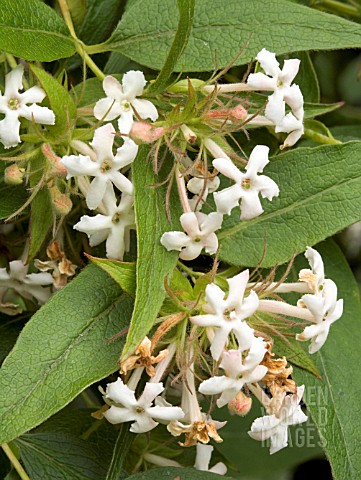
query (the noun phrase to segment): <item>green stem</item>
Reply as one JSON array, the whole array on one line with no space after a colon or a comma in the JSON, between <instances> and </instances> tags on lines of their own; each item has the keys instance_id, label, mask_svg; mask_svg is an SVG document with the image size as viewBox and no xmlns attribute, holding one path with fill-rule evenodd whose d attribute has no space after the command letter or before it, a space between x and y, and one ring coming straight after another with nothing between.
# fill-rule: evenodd
<instances>
[{"instance_id":1,"label":"green stem","mask_svg":"<svg viewBox=\"0 0 361 480\"><path fill-rule=\"evenodd\" d=\"M330 144L332 145L341 144L344 143L332 137L329 137L325 135L316 132L310 129L305 129L304 133L304 137L308 138L322 144Z\"/></svg>"},{"instance_id":2,"label":"green stem","mask_svg":"<svg viewBox=\"0 0 361 480\"><path fill-rule=\"evenodd\" d=\"M69 30L71 35L76 43L76 50L81 57L87 65L93 72L101 82L105 78L104 74L95 63L88 54L85 49L85 45L78 38L75 31L72 20L70 12L66 0L57 0L62 13L65 22Z\"/></svg>"},{"instance_id":3,"label":"green stem","mask_svg":"<svg viewBox=\"0 0 361 480\"><path fill-rule=\"evenodd\" d=\"M357 8L350 5L345 4L336 0L316 0L312 6L316 7L321 6L319 7L324 7L328 9L332 12L339 13L354 17L359 19L360 17L360 12Z\"/></svg>"},{"instance_id":4,"label":"green stem","mask_svg":"<svg viewBox=\"0 0 361 480\"><path fill-rule=\"evenodd\" d=\"M30 480L30 478L27 474L17 458L7 443L3 443L1 446L8 458L22 480Z\"/></svg>"},{"instance_id":5,"label":"green stem","mask_svg":"<svg viewBox=\"0 0 361 480\"><path fill-rule=\"evenodd\" d=\"M195 276L200 277L204 275L204 274L200 272L196 272L194 271L190 268L184 265L182 262L178 261L177 263L180 268L191 276Z\"/></svg>"}]
</instances>

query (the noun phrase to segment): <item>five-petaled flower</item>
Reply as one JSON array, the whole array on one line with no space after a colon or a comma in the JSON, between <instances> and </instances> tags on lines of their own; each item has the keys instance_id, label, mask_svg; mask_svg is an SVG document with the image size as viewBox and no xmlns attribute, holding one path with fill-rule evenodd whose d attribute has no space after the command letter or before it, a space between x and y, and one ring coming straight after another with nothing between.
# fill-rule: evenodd
<instances>
[{"instance_id":1,"label":"five-petaled flower","mask_svg":"<svg viewBox=\"0 0 361 480\"><path fill-rule=\"evenodd\" d=\"M129 134L134 122L133 116L135 112L143 119L149 118L154 122L158 117L158 113L156 108L151 101L135 98L142 95L146 81L142 72L130 70L123 75L122 84L120 84L118 80L111 76L104 77L103 88L107 98L100 99L96 104L94 108L94 115L98 120L111 121L118 118L118 127L121 134Z\"/></svg>"},{"instance_id":2,"label":"five-petaled flower","mask_svg":"<svg viewBox=\"0 0 361 480\"><path fill-rule=\"evenodd\" d=\"M303 413L299 404L303 395L304 390L304 386L297 387L297 393L285 396L279 411L275 414L261 417L256 419L252 424L251 429L248 433L252 438L261 441L269 439L271 443L270 452L272 455L288 445L288 426L303 423L309 418Z\"/></svg>"},{"instance_id":3,"label":"five-petaled flower","mask_svg":"<svg viewBox=\"0 0 361 480\"><path fill-rule=\"evenodd\" d=\"M119 172L120 169L132 163L137 154L138 147L129 137L123 137L124 143L117 151L115 157L112 150L116 132L112 124L107 124L95 130L93 139L90 144L93 149L93 154L94 162L90 156L78 155L63 156L61 163L67 168L67 179L76 176L80 176L87 175L95 177L91 183L86 196L86 201L88 208L93 209L97 208L104 198L107 186L111 183L115 185L118 189L128 195L132 195L133 191L133 186L130 180Z\"/></svg>"},{"instance_id":4,"label":"five-petaled flower","mask_svg":"<svg viewBox=\"0 0 361 480\"><path fill-rule=\"evenodd\" d=\"M73 228L87 234L90 240L90 246L95 246L106 240L106 253L108 258L122 260L124 253L129 247L129 239L130 229L135 229L135 221L133 205L133 196L123 193L120 201L118 205L113 188L111 183L106 187L106 191L103 199L103 203L106 210L106 214L98 214L92 217L86 215L82 216L80 220Z\"/></svg>"},{"instance_id":5,"label":"five-petaled flower","mask_svg":"<svg viewBox=\"0 0 361 480\"><path fill-rule=\"evenodd\" d=\"M219 172L235 181L235 185L213 194L218 212L230 214L232 209L238 205L240 200L241 213L240 220L246 220L257 217L264 212L259 197L259 193L264 198L270 200L279 195L279 189L276 183L271 179L264 175L258 175L269 162L268 157L269 147L258 144L251 153L246 169L246 173L242 173L234 164L230 158L218 158L213 161L213 165Z\"/></svg>"},{"instance_id":6,"label":"five-petaled flower","mask_svg":"<svg viewBox=\"0 0 361 480\"><path fill-rule=\"evenodd\" d=\"M162 236L160 240L162 244L168 251L172 250L176 250L180 251L180 258L184 260L193 260L199 256L203 248L207 253L212 254L216 253L218 246L218 238L214 232L220 228L223 220L223 215L214 212L207 215L200 212L188 212L181 215L180 222L186 233L178 231L165 232Z\"/></svg>"},{"instance_id":7,"label":"five-petaled flower","mask_svg":"<svg viewBox=\"0 0 361 480\"><path fill-rule=\"evenodd\" d=\"M156 427L160 422L167 423L183 418L184 414L181 408L170 406L160 398L156 398L163 392L164 388L163 383L146 383L143 393L137 400L134 391L124 384L119 377L116 382L111 383L107 385L105 399L109 399L116 403L104 412L104 416L110 423L115 424L127 422L133 422L129 430L134 433L144 433L149 431ZM154 401L155 406L152 406Z\"/></svg>"},{"instance_id":8,"label":"five-petaled flower","mask_svg":"<svg viewBox=\"0 0 361 480\"><path fill-rule=\"evenodd\" d=\"M267 372L267 367L259 364L263 359L266 352L266 345L262 338L254 338L245 358L243 358L243 354L244 350L230 350L223 353L220 367L225 370L226 375L212 377L202 382L199 387L199 391L203 394L208 395L216 395L221 393L220 397L217 401L217 405L221 408L235 398L245 384L257 382L261 380Z\"/></svg>"},{"instance_id":9,"label":"five-petaled flower","mask_svg":"<svg viewBox=\"0 0 361 480\"><path fill-rule=\"evenodd\" d=\"M256 58L260 64L265 73L258 72L254 74L250 74L246 83L255 89L273 91L273 94L269 96L265 111L265 116L275 124L277 133L282 132L290 133L284 143L283 148L294 145L302 135L304 131L303 124L304 111L303 106L304 102L302 92L297 84L290 85L299 71L300 59L290 59L284 61L284 65L282 71L279 67L279 63L276 59L275 54L263 49L258 54ZM286 103L293 110L286 115Z\"/></svg>"},{"instance_id":10,"label":"five-petaled flower","mask_svg":"<svg viewBox=\"0 0 361 480\"><path fill-rule=\"evenodd\" d=\"M254 332L244 320L254 314L257 309L259 302L257 294L252 290L247 298L243 298L249 277L249 271L245 270L239 274L227 280L229 287L229 294L224 301L225 292L214 283L207 285L205 298L207 302L203 308L208 313L191 317L190 320L195 324L202 327L215 327L215 332L210 349L213 358L218 361L228 341L229 334L233 331L238 342L239 350L245 350L250 348L254 338Z\"/></svg>"},{"instance_id":11,"label":"five-petaled flower","mask_svg":"<svg viewBox=\"0 0 361 480\"><path fill-rule=\"evenodd\" d=\"M52 110L46 107L42 107L36 104L45 99L46 93L39 87L35 85L22 93L18 91L23 89L22 80L24 69L23 65L19 65L5 76L5 90L3 96L0 91L0 113L5 114L5 118L0 121L0 140L6 148L14 147L21 142L20 137L20 125L19 116L34 122L47 125L54 125L55 121L55 116Z\"/></svg>"}]
</instances>

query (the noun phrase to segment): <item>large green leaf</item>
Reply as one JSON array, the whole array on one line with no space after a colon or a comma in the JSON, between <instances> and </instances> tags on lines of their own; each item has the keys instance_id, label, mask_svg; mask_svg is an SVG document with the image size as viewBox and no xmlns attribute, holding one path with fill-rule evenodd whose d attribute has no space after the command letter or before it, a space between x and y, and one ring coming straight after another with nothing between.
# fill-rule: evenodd
<instances>
[{"instance_id":1,"label":"large green leaf","mask_svg":"<svg viewBox=\"0 0 361 480\"><path fill-rule=\"evenodd\" d=\"M41 61L49 62L60 58L69 57L75 53L75 44L69 33L65 24L59 15L51 8L39 0L1 0L0 3L0 49L7 52L28 60Z\"/></svg>"},{"instance_id":2,"label":"large green leaf","mask_svg":"<svg viewBox=\"0 0 361 480\"><path fill-rule=\"evenodd\" d=\"M235 208L230 217L225 218L224 228L219 235L221 247L220 258L233 265L255 266L260 262L265 247L265 255L261 266L272 267L278 262L282 263L290 259L293 254L304 251L308 245L314 245L361 218L361 142L351 142L340 145L327 145L315 148L299 148L280 155L272 160L265 170L266 175L276 181L280 188L280 196L271 202L264 201L265 214L248 221L239 221L239 208Z\"/></svg>"},{"instance_id":3,"label":"large green leaf","mask_svg":"<svg viewBox=\"0 0 361 480\"><path fill-rule=\"evenodd\" d=\"M67 142L71 135L76 118L76 107L72 98L66 89L53 77L42 69L34 65L30 65L32 70L38 79L47 96L51 108L55 115L55 125L51 125L47 126L47 132L43 133L51 142L60 143L63 139Z\"/></svg>"},{"instance_id":4,"label":"large green leaf","mask_svg":"<svg viewBox=\"0 0 361 480\"><path fill-rule=\"evenodd\" d=\"M162 169L162 174L156 176L153 171L153 162L148 157L149 147L144 145L139 148L139 153L132 166L132 177L135 193L135 207L137 230L137 242L136 295L132 319L125 347L123 352L124 356L132 352L139 344L152 327L157 316L165 296L164 278L172 273L176 265L178 257L178 252L169 252L161 245L160 240L163 233L168 230L179 230L179 201L176 194L171 197L171 224L167 221L165 204L166 186L154 186L165 180L169 172L170 162L166 162Z\"/></svg>"},{"instance_id":5,"label":"large green leaf","mask_svg":"<svg viewBox=\"0 0 361 480\"><path fill-rule=\"evenodd\" d=\"M361 47L361 33L359 25L341 18L284 0L254 0L250 2L235 0L197 0L196 4L193 27L188 44L176 67L176 71L210 71L215 68L217 57L218 67L223 67L236 57L242 48L247 44L246 50L237 60L236 64L246 64L264 47L273 52L280 54L298 51ZM136 3L126 11L109 41L94 50L115 50L144 65L158 69L163 65L177 28L178 18L176 0L144 0Z\"/></svg>"},{"instance_id":6,"label":"large green leaf","mask_svg":"<svg viewBox=\"0 0 361 480\"><path fill-rule=\"evenodd\" d=\"M28 195L23 185L19 186L9 185L5 184L2 177L0 180L0 194L1 198L0 211L0 220L8 217L15 212L27 201Z\"/></svg>"},{"instance_id":7,"label":"large green leaf","mask_svg":"<svg viewBox=\"0 0 361 480\"><path fill-rule=\"evenodd\" d=\"M9 441L39 424L70 402L79 392L117 369L117 362L122 344L118 342L110 342L110 338L128 325L132 307L132 301L105 272L95 266L91 265L40 309L25 326L14 348L4 362L0 372L0 443Z\"/></svg>"},{"instance_id":8,"label":"large green leaf","mask_svg":"<svg viewBox=\"0 0 361 480\"><path fill-rule=\"evenodd\" d=\"M359 349L361 325L361 306L357 284L347 263L339 248L330 240L316 247L323 257L326 275L337 283L339 298L344 298L344 312L342 318L332 325L327 341L322 348L313 358L321 374L323 381L318 380L306 372L297 369L294 374L297 384L306 384L305 401L319 432L325 450L331 464L334 480L354 479L359 478L361 467L361 452L359 447L361 443L361 417L360 413L361 377L361 371L358 367L360 358ZM298 269L302 266L297 264Z\"/></svg>"},{"instance_id":9,"label":"large green leaf","mask_svg":"<svg viewBox=\"0 0 361 480\"><path fill-rule=\"evenodd\" d=\"M48 432L22 435L15 441L15 445L19 448L21 459L30 477L35 479L37 478L57 480L63 480L66 478L74 480L98 480L105 477L109 458L105 457L96 445L68 434Z\"/></svg>"}]
</instances>

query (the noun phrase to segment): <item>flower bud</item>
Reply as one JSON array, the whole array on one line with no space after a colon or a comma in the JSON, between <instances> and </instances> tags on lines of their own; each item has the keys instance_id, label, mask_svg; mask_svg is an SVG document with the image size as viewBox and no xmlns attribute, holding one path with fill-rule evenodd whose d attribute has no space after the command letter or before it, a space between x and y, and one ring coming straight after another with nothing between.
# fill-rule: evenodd
<instances>
[{"instance_id":1,"label":"flower bud","mask_svg":"<svg viewBox=\"0 0 361 480\"><path fill-rule=\"evenodd\" d=\"M231 400L228 404L228 408L230 413L233 415L235 414L240 416L244 416L250 411L252 404L252 398L251 398L247 396L241 391L240 391L235 398Z\"/></svg>"},{"instance_id":2,"label":"flower bud","mask_svg":"<svg viewBox=\"0 0 361 480\"><path fill-rule=\"evenodd\" d=\"M184 79L182 80L181 80L175 84L167 88L167 91L174 93L187 93L189 89L189 82L190 82L193 88L197 89L204 86L205 82L199 79Z\"/></svg>"},{"instance_id":3,"label":"flower bud","mask_svg":"<svg viewBox=\"0 0 361 480\"><path fill-rule=\"evenodd\" d=\"M61 163L60 162L61 158L56 155L52 149L50 145L46 143L42 145L41 149L44 155L49 161L51 165L51 169L50 174L52 175L65 177L67 173L67 170L65 166Z\"/></svg>"},{"instance_id":4,"label":"flower bud","mask_svg":"<svg viewBox=\"0 0 361 480\"><path fill-rule=\"evenodd\" d=\"M237 106L230 109L217 109L209 110L205 115L205 119L212 120L212 119L221 120L228 120L235 123L240 120L246 119L247 115L247 110L239 103Z\"/></svg>"},{"instance_id":5,"label":"flower bud","mask_svg":"<svg viewBox=\"0 0 361 480\"><path fill-rule=\"evenodd\" d=\"M151 125L145 122L134 122L130 133L130 137L134 140L138 141L142 143L151 143L157 140L165 134L165 129L162 127L157 127L155 128Z\"/></svg>"},{"instance_id":6,"label":"flower bud","mask_svg":"<svg viewBox=\"0 0 361 480\"><path fill-rule=\"evenodd\" d=\"M55 212L59 215L64 216L68 214L71 210L72 206L72 202L69 197L65 194L61 193L57 186L53 186L49 188L49 191Z\"/></svg>"},{"instance_id":7,"label":"flower bud","mask_svg":"<svg viewBox=\"0 0 361 480\"><path fill-rule=\"evenodd\" d=\"M5 183L13 185L17 185L22 184L24 176L25 170L24 168L19 168L17 164L13 164L11 165L5 169L4 174L4 179Z\"/></svg>"}]
</instances>

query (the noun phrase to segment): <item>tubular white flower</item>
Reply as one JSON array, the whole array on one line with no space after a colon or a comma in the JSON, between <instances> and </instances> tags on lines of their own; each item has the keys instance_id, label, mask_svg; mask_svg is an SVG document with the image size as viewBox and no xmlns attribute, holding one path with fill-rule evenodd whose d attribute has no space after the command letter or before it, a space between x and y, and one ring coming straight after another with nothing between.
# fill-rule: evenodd
<instances>
[{"instance_id":1,"label":"tubular white flower","mask_svg":"<svg viewBox=\"0 0 361 480\"><path fill-rule=\"evenodd\" d=\"M106 214L99 214L93 217L87 216L82 216L79 222L72 228L88 234L90 246L95 246L106 240L106 252L108 258L122 260L126 248L129 243L128 238L130 229L135 229L135 219L133 207L133 197L123 193L118 206L112 184L108 184L106 190L103 201L106 210Z\"/></svg>"},{"instance_id":2,"label":"tubular white flower","mask_svg":"<svg viewBox=\"0 0 361 480\"><path fill-rule=\"evenodd\" d=\"M16 260L9 263L9 274L6 268L0 268L0 286L4 295L6 290L13 289L23 297L27 299L32 299L33 297L37 300L39 304L43 304L51 297L51 292L49 288L44 288L45 285L53 285L53 278L51 274L47 273L34 273L28 274L28 270L29 266L24 264L21 260Z\"/></svg>"},{"instance_id":3,"label":"tubular white flower","mask_svg":"<svg viewBox=\"0 0 361 480\"><path fill-rule=\"evenodd\" d=\"M240 351L250 348L254 338L254 332L244 320L252 315L258 309L259 301L257 294L252 290L248 297L244 298L245 290L249 276L249 271L245 270L239 274L227 280L229 287L229 294L224 301L225 292L214 284L207 285L205 298L207 303L203 308L208 314L194 316L190 318L193 324L203 327L214 327L216 329L210 350L213 358L218 361L228 341L229 334L233 331L237 339Z\"/></svg>"},{"instance_id":4,"label":"tubular white flower","mask_svg":"<svg viewBox=\"0 0 361 480\"><path fill-rule=\"evenodd\" d=\"M135 71L131 70L123 75L122 84L120 84L118 80L111 76L106 76L103 82L103 88L107 97L98 101L94 108L94 115L98 120L102 119L106 121L111 121L118 118L118 127L121 134L128 134L130 131L134 122L134 109L142 119L150 118L154 122L158 117L158 113L156 108L150 101L143 99L137 99L136 97L142 95L146 81L144 75L141 71Z\"/></svg>"},{"instance_id":5,"label":"tubular white flower","mask_svg":"<svg viewBox=\"0 0 361 480\"><path fill-rule=\"evenodd\" d=\"M209 466L213 450L214 450L214 447L210 445L206 445L197 443L196 448L196 457L195 461L194 468L200 471L205 471L224 476L227 472L227 467L223 462L219 462L209 469Z\"/></svg>"},{"instance_id":6,"label":"tubular white flower","mask_svg":"<svg viewBox=\"0 0 361 480\"><path fill-rule=\"evenodd\" d=\"M194 194L193 198L189 200L189 203L193 209L199 211L205 203L209 193L213 193L218 189L220 182L219 177L215 176L215 177L207 179L193 177L187 184L187 188L190 192Z\"/></svg>"},{"instance_id":7,"label":"tubular white flower","mask_svg":"<svg viewBox=\"0 0 361 480\"><path fill-rule=\"evenodd\" d=\"M132 163L137 154L138 147L129 137L124 137L124 144L117 151L115 157L112 150L116 131L111 124L107 124L95 130L93 140L90 145L93 147L95 161L92 160L90 156L78 155L65 156L61 159L61 163L67 168L67 179L76 176L80 176L87 175L95 177L91 183L86 196L86 201L88 208L93 209L97 208L104 198L107 186L111 183L115 185L118 189L128 195L132 195L133 191L133 186L130 180L119 172L120 169Z\"/></svg>"},{"instance_id":8,"label":"tubular white flower","mask_svg":"<svg viewBox=\"0 0 361 480\"><path fill-rule=\"evenodd\" d=\"M34 122L49 125L54 125L55 121L55 116L52 110L45 107L41 107L35 104L40 102L45 98L46 94L42 89L37 86L33 86L23 93L18 92L23 89L22 80L24 69L23 65L19 65L5 76L5 90L3 96L0 92L0 113L5 114L5 118L0 121L0 140L6 148L14 147L21 142L20 137L20 125L19 116Z\"/></svg>"},{"instance_id":9,"label":"tubular white flower","mask_svg":"<svg viewBox=\"0 0 361 480\"><path fill-rule=\"evenodd\" d=\"M329 331L331 325L343 315L343 299L337 300L337 287L333 281L326 279L323 284L322 296L313 295L307 294L301 297L301 300L314 317L315 325L307 326L302 333L296 335L296 339L302 341L312 340L309 347L309 353L312 354L318 351L324 344L327 338Z\"/></svg>"},{"instance_id":10,"label":"tubular white flower","mask_svg":"<svg viewBox=\"0 0 361 480\"><path fill-rule=\"evenodd\" d=\"M258 53L256 58L266 74L259 72L248 76L247 84L255 89L273 91L273 94L269 96L265 112L265 116L275 124L277 133L282 132L289 133L282 147L283 148L291 146L295 144L304 132L303 121L304 116L303 103L303 97L298 84L290 85L299 71L300 59L290 59L284 61L284 65L282 71L279 67L279 63L276 59L275 54L264 49ZM286 115L286 103L287 103L293 112Z\"/></svg>"},{"instance_id":11,"label":"tubular white flower","mask_svg":"<svg viewBox=\"0 0 361 480\"><path fill-rule=\"evenodd\" d=\"M288 426L303 423L309 418L303 413L299 404L303 395L304 390L304 386L297 387L297 393L285 396L280 409L276 415L270 415L258 418L252 423L251 429L248 433L252 438L261 441L268 439L271 441L270 453L273 454L286 447L288 443Z\"/></svg>"},{"instance_id":12,"label":"tubular white flower","mask_svg":"<svg viewBox=\"0 0 361 480\"><path fill-rule=\"evenodd\" d=\"M160 239L161 243L168 251L173 250L177 250L181 252L179 256L184 260L192 260L198 257L203 249L210 254L216 253L218 246L218 238L214 232L220 228L223 220L223 215L214 212L207 215L200 212L186 212L180 216L181 225L186 233L177 231L165 232Z\"/></svg>"},{"instance_id":13,"label":"tubular white flower","mask_svg":"<svg viewBox=\"0 0 361 480\"><path fill-rule=\"evenodd\" d=\"M129 388L118 378L116 382L108 384L105 397L122 406L112 405L103 415L110 423L115 424L127 422L133 422L129 430L134 433L144 433L149 431L156 427L160 422L165 423L183 418L184 414L180 407L164 406L157 405L158 396L163 392L164 388L162 383L147 383L142 394L137 401L135 397L135 392ZM155 402L155 406L151 405Z\"/></svg>"},{"instance_id":14,"label":"tubular white flower","mask_svg":"<svg viewBox=\"0 0 361 480\"><path fill-rule=\"evenodd\" d=\"M213 161L213 165L219 172L235 181L236 184L221 191L213 194L218 212L230 214L233 208L238 206L240 200L241 213L240 220L246 220L254 218L263 213L263 209L259 197L259 193L264 198L270 200L279 195L279 189L276 183L268 177L263 175L258 175L269 162L268 157L269 147L258 144L251 153L246 169L246 173L242 173L233 163L229 158L218 158Z\"/></svg>"},{"instance_id":15,"label":"tubular white flower","mask_svg":"<svg viewBox=\"0 0 361 480\"><path fill-rule=\"evenodd\" d=\"M248 352L247 356L243 359L242 352L246 350L230 350L222 354L222 360L220 367L224 369L227 375L212 377L202 382L199 387L200 392L207 395L215 395L221 393L220 397L217 401L217 405L221 408L235 398L245 384L257 382L261 380L267 372L267 367L259 364L263 359L266 352L266 343L260 338L254 338Z\"/></svg>"}]
</instances>

